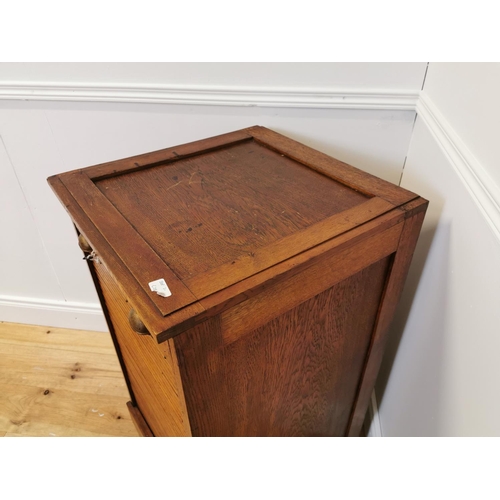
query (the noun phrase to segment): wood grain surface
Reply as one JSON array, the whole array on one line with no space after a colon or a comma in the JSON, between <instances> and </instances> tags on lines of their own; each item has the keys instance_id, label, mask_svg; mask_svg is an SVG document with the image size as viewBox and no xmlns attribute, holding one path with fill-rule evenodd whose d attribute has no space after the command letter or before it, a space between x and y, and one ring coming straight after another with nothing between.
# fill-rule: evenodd
<instances>
[{"instance_id":1,"label":"wood grain surface","mask_svg":"<svg viewBox=\"0 0 500 500\"><path fill-rule=\"evenodd\" d=\"M127 402L127 407L137 431L141 437L154 437L152 432L139 409L130 402Z\"/></svg>"},{"instance_id":2,"label":"wood grain surface","mask_svg":"<svg viewBox=\"0 0 500 500\"><path fill-rule=\"evenodd\" d=\"M105 237L97 228L63 183L60 176L53 176L48 179L49 183L72 219L79 233L83 234L92 248L98 251L98 257L106 266L121 292L125 294L133 307L141 313L141 318L151 333L161 333L164 329L164 317L158 314L158 309L144 289L137 281L125 264L119 257ZM197 314L204 309L197 303L189 306L191 314Z\"/></svg>"},{"instance_id":3,"label":"wood grain surface","mask_svg":"<svg viewBox=\"0 0 500 500\"><path fill-rule=\"evenodd\" d=\"M171 355L169 349L160 350L158 345L150 335L140 335L132 329L128 321L128 315L130 308L126 298L122 295L103 264L96 263L94 268L106 305L119 346L121 356L125 364L134 398L141 412L155 436L181 436L190 435L189 420L182 400L183 396L182 389L178 384L180 379L176 373L178 369L175 358Z\"/></svg>"},{"instance_id":4,"label":"wood grain surface","mask_svg":"<svg viewBox=\"0 0 500 500\"><path fill-rule=\"evenodd\" d=\"M327 176L370 196L376 196L398 206L418 197L418 195L370 174L298 142L290 138L264 127L256 126L248 130L254 139L274 149L278 152L298 161Z\"/></svg>"},{"instance_id":5,"label":"wood grain surface","mask_svg":"<svg viewBox=\"0 0 500 500\"><path fill-rule=\"evenodd\" d=\"M244 255L231 262L226 263L217 268L186 280L186 285L201 299L211 294L228 287L248 277L278 264L353 228L372 218L377 214L383 214L393 207L385 201L378 198L373 198L357 206L327 218L309 227L281 239L265 247Z\"/></svg>"},{"instance_id":6,"label":"wood grain surface","mask_svg":"<svg viewBox=\"0 0 500 500\"><path fill-rule=\"evenodd\" d=\"M119 286L139 313L147 329L160 340L164 340L207 317L203 299L262 272L380 216L417 195L374 177L268 129L256 126L204 140L51 177L49 182L90 244L98 253ZM161 297L150 291L148 282L164 277L173 293L169 298Z\"/></svg>"},{"instance_id":7,"label":"wood grain surface","mask_svg":"<svg viewBox=\"0 0 500 500\"><path fill-rule=\"evenodd\" d=\"M141 170L155 166L175 162L181 159L209 152L243 142L253 140L248 128L211 137L146 153L101 164L88 167L84 169L92 179L96 181L130 172ZM78 169L69 173L83 170Z\"/></svg>"},{"instance_id":8,"label":"wood grain surface","mask_svg":"<svg viewBox=\"0 0 500 500\"><path fill-rule=\"evenodd\" d=\"M398 248L391 269L375 326L372 342L363 372L362 378L357 397L354 405L348 432L349 436L358 436L365 417L371 395L380 367L387 340L387 333L401 295L424 218L428 204L426 200L420 198L411 202L405 207L408 217L405 221Z\"/></svg>"},{"instance_id":9,"label":"wood grain surface","mask_svg":"<svg viewBox=\"0 0 500 500\"><path fill-rule=\"evenodd\" d=\"M108 199L97 189L92 181L83 173L75 173L65 179L66 185L94 225L106 239L122 261L132 273L149 298L155 305L160 313L164 315L196 301L195 297L151 247L149 243L140 236L134 227L130 225ZM171 296L166 300L150 290L148 283L160 278L161 276L168 282L172 292Z\"/></svg>"},{"instance_id":10,"label":"wood grain surface","mask_svg":"<svg viewBox=\"0 0 500 500\"><path fill-rule=\"evenodd\" d=\"M367 201L366 197L298 163L253 142L245 142L228 148L144 170L99 181L96 185L102 192L180 278L184 280L234 260L331 216Z\"/></svg>"},{"instance_id":11,"label":"wood grain surface","mask_svg":"<svg viewBox=\"0 0 500 500\"><path fill-rule=\"evenodd\" d=\"M359 434L385 346L387 331L400 295L428 202L417 195L377 178L268 129L256 126L200 141L55 176L48 181L72 217L79 232L98 257L90 266L131 394L130 413L141 435L175 436L339 436ZM149 290L149 282L163 277L173 294L164 298ZM132 329L127 318L132 308L135 327L143 336Z\"/></svg>"},{"instance_id":12,"label":"wood grain surface","mask_svg":"<svg viewBox=\"0 0 500 500\"><path fill-rule=\"evenodd\" d=\"M125 406L129 396L109 334L100 332L89 332L48 327L16 324L0 322L0 433L9 436L138 436Z\"/></svg>"},{"instance_id":13,"label":"wood grain surface","mask_svg":"<svg viewBox=\"0 0 500 500\"><path fill-rule=\"evenodd\" d=\"M229 344L247 332L260 326L322 292L343 280L395 252L402 228L401 224L371 238L369 245L358 245L340 252L323 253L323 258L301 272L289 277L271 284L259 293L249 298L245 301L221 313L221 331L224 343Z\"/></svg>"},{"instance_id":14,"label":"wood grain surface","mask_svg":"<svg viewBox=\"0 0 500 500\"><path fill-rule=\"evenodd\" d=\"M369 344L390 259L386 257L347 279L261 326L248 332L229 344L225 345L221 328L220 317L213 318L174 339L184 386L193 435L202 436L341 436L345 434Z\"/></svg>"},{"instance_id":15,"label":"wood grain surface","mask_svg":"<svg viewBox=\"0 0 500 500\"><path fill-rule=\"evenodd\" d=\"M362 241L372 237L378 233L384 233L384 236L377 236L377 240L385 239L384 245L389 245L392 241L396 247L405 214L403 210L395 209L387 213L306 251L294 257L232 285L199 301L205 311L195 316L187 314L182 319L181 315L186 311L180 310L165 318L166 330L157 336L158 342L162 342L177 335L182 332L258 294L281 281L306 270L317 262L325 258L336 259L335 255L348 252L352 263L356 252L350 253L352 249ZM347 266L340 270L337 266L334 273L349 273ZM396 231L397 235L393 234L393 227L399 225L401 226ZM353 262L357 269L361 269L360 263Z\"/></svg>"}]
</instances>

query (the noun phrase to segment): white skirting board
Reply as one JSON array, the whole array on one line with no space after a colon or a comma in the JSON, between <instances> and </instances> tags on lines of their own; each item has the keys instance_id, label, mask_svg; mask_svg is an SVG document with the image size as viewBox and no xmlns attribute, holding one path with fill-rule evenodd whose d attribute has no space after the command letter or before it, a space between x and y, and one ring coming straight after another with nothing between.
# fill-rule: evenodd
<instances>
[{"instance_id":1,"label":"white skirting board","mask_svg":"<svg viewBox=\"0 0 500 500\"><path fill-rule=\"evenodd\" d=\"M84 330L103 331L107 331L106 322L101 307L97 304L87 304L24 298L0 296L0 321L7 322L42 325L52 327L70 328Z\"/></svg>"}]
</instances>

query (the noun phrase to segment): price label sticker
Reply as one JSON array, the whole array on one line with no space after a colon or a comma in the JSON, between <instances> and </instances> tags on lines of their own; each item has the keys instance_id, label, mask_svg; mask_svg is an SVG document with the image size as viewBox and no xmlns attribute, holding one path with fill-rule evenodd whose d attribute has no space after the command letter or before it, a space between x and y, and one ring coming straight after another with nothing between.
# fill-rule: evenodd
<instances>
[{"instance_id":1,"label":"price label sticker","mask_svg":"<svg viewBox=\"0 0 500 500\"><path fill-rule=\"evenodd\" d=\"M172 294L167 285L164 279L163 278L150 282L149 285L151 291L155 292L159 295L163 297L168 297L172 295Z\"/></svg>"}]
</instances>

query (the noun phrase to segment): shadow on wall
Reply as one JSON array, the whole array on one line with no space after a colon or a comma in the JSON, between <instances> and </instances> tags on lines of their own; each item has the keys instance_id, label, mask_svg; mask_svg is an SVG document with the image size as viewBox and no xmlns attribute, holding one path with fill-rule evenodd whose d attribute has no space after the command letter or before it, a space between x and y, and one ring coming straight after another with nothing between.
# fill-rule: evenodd
<instances>
[{"instance_id":1,"label":"shadow on wall","mask_svg":"<svg viewBox=\"0 0 500 500\"><path fill-rule=\"evenodd\" d=\"M403 293L390 329L387 348L376 385L376 391L383 436L432 436L441 435L439 418L443 411L444 396L445 340L447 330L450 237L451 221L443 220L442 214L444 203L440 196L428 189L418 193L430 200L429 207L413 258Z\"/></svg>"}]
</instances>

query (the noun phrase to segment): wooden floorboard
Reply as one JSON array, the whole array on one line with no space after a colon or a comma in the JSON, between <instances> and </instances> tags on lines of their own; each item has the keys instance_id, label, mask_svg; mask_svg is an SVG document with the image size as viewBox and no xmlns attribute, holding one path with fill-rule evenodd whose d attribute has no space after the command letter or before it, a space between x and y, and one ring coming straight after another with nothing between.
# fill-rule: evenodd
<instances>
[{"instance_id":1,"label":"wooden floorboard","mask_svg":"<svg viewBox=\"0 0 500 500\"><path fill-rule=\"evenodd\" d=\"M125 403L130 399L109 334L104 333L62 329L0 322L0 437L29 436L138 436L131 419Z\"/></svg>"}]
</instances>

